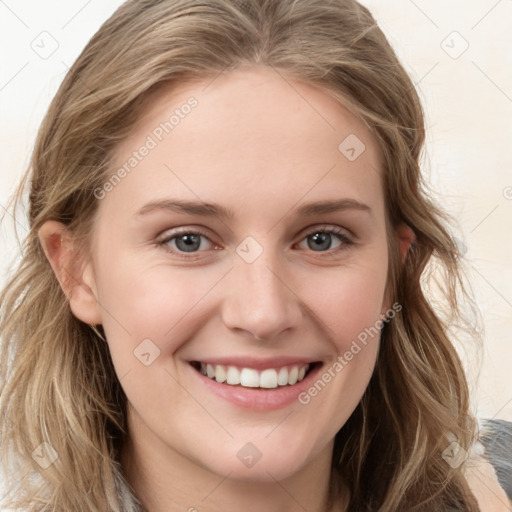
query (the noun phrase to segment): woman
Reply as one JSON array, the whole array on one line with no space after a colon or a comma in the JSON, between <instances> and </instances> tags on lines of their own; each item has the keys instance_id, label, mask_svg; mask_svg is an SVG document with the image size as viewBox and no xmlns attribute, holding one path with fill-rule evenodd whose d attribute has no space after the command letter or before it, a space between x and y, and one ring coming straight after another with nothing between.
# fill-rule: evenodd
<instances>
[{"instance_id":1,"label":"woman","mask_svg":"<svg viewBox=\"0 0 512 512\"><path fill-rule=\"evenodd\" d=\"M447 333L447 323L457 321L471 333L459 309L465 291L457 251L443 214L430 199L418 165L425 134L421 104L412 83L368 10L354 1L167 1L128 1L107 21L85 48L58 91L38 135L30 172L30 231L23 262L2 295L4 465L12 443L18 467L10 473L25 491L7 505L34 510L242 510L379 511L485 510L491 493L471 485L466 462L478 436L462 365ZM432 261L445 283L446 318L428 299L421 280ZM501 493L494 476L485 482Z\"/></svg>"}]
</instances>

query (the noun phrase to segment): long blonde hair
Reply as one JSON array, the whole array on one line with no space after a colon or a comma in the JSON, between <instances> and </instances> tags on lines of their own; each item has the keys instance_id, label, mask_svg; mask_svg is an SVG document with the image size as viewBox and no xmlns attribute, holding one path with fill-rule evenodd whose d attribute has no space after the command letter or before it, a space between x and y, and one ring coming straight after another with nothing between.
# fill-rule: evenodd
<instances>
[{"instance_id":1,"label":"long blonde hair","mask_svg":"<svg viewBox=\"0 0 512 512\"><path fill-rule=\"evenodd\" d=\"M0 326L2 335L1 400L2 461L17 488L7 506L33 511L80 511L95 512L137 510L138 501L123 476L119 455L127 432L125 395L117 377L100 327L84 324L75 317L37 238L37 229L50 218L67 224L84 254L98 202L93 192L109 178L113 150L135 124L152 92L192 78L208 78L245 64L271 66L285 76L321 87L366 123L378 139L385 159L384 178L390 258L388 286L393 299L403 306L402 311L382 328L381 345L375 370L360 404L336 436L332 473L333 497L342 477L351 490L349 511L478 511L460 466L448 464L441 453L454 441L461 450L469 450L477 435L477 424L470 410L468 385L461 360L450 338L453 325L475 339L478 335L464 315L462 303L474 310L456 243L448 227L449 217L437 206L419 169L425 137L423 108L414 85L368 9L353 0L131 0L122 5L89 42L64 79L40 127L30 165L13 199L14 211L29 183L29 233L23 242L23 259L2 292ZM394 228L403 221L415 231L416 239L402 265ZM59 456L45 469L36 462L33 451L42 449ZM432 281L443 306L436 305L429 291Z\"/></svg>"}]
</instances>

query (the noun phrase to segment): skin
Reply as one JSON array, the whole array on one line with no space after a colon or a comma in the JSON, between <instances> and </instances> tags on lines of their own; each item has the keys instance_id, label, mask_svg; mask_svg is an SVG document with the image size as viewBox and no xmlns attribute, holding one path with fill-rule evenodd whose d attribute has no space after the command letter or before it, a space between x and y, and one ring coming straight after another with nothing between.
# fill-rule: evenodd
<instances>
[{"instance_id":1,"label":"skin","mask_svg":"<svg viewBox=\"0 0 512 512\"><path fill-rule=\"evenodd\" d=\"M270 68L250 67L220 75L213 81L183 83L155 96L129 137L117 146L113 171L123 164L157 127L193 95L199 103L123 180L100 200L91 241L91 259L78 262L65 226L50 220L38 232L48 257L67 294L73 313L85 323L103 325L116 372L129 401L130 440L122 454L127 476L150 512L194 510L297 511L325 512L334 437L357 406L374 370L380 340L375 336L325 388L305 406L298 403L273 411L244 410L212 394L204 387L187 361L226 355L265 357L290 355L306 357L330 367L366 327L373 326L392 305L386 293L388 254L381 170L382 162L378 142L365 125L325 92L308 84L284 78ZM137 217L136 212L150 200L172 198L218 203L235 212L232 220L159 210ZM302 203L348 197L369 205L371 212L349 210L299 217L294 211ZM159 246L155 241L179 227L202 228L207 234L196 253L179 253L175 240ZM330 248L318 249L309 235L336 226L355 243L347 245L332 234ZM349 161L337 148L349 134L356 134L367 148L355 161ZM145 338L151 340L161 353L148 367L134 357L134 351ZM254 238L264 251L250 264L235 251L248 235ZM248 469L236 454L249 441L263 454L260 460ZM403 224L397 230L402 258L415 235ZM75 280L66 280L65 273L72 273Z\"/></svg>"},{"instance_id":2,"label":"skin","mask_svg":"<svg viewBox=\"0 0 512 512\"><path fill-rule=\"evenodd\" d=\"M468 483L473 493L477 500L479 507L482 512L510 512L512 509L511 504L504 490L499 483L495 469L493 467L485 457L478 455L468 459L465 465L465 472Z\"/></svg>"}]
</instances>

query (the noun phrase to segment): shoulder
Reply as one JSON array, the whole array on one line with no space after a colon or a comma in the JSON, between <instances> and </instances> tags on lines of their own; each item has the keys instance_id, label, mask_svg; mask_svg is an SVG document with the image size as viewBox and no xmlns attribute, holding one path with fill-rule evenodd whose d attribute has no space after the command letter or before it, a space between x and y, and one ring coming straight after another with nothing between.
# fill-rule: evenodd
<instances>
[{"instance_id":1,"label":"shoulder","mask_svg":"<svg viewBox=\"0 0 512 512\"><path fill-rule=\"evenodd\" d=\"M464 473L469 486L477 501L481 512L511 512L512 510L510 502L504 490L499 483L495 470L487 458L483 447L481 443L477 442L469 454L464 466Z\"/></svg>"}]
</instances>

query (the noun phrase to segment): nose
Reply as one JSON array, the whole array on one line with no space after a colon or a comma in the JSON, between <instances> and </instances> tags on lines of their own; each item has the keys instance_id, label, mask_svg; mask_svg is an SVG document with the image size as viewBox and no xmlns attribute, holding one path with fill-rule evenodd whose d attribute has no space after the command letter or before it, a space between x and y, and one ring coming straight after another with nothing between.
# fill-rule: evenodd
<instances>
[{"instance_id":1,"label":"nose","mask_svg":"<svg viewBox=\"0 0 512 512\"><path fill-rule=\"evenodd\" d=\"M222 309L222 316L224 324L230 329L244 331L261 340L269 340L275 338L284 331L298 327L303 316L303 308L292 283L288 273L283 270L284 265L278 266L277 258L269 250L265 250L255 261L249 263L237 257L229 277Z\"/></svg>"}]
</instances>

